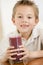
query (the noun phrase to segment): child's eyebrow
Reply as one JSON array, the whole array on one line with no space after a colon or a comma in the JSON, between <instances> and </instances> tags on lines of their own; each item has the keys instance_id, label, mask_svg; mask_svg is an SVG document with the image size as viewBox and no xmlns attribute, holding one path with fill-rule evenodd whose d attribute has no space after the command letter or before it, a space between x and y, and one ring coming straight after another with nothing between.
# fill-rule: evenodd
<instances>
[{"instance_id":1,"label":"child's eyebrow","mask_svg":"<svg viewBox=\"0 0 43 65\"><path fill-rule=\"evenodd\" d=\"M18 15L22 15L22 13L18 13Z\"/></svg>"},{"instance_id":2,"label":"child's eyebrow","mask_svg":"<svg viewBox=\"0 0 43 65\"><path fill-rule=\"evenodd\" d=\"M33 14L30 13L26 14L26 16L33 16L31 15ZM24 15L22 13L18 13L17 15Z\"/></svg>"},{"instance_id":3,"label":"child's eyebrow","mask_svg":"<svg viewBox=\"0 0 43 65\"><path fill-rule=\"evenodd\" d=\"M27 14L28 16L33 14Z\"/></svg>"}]
</instances>

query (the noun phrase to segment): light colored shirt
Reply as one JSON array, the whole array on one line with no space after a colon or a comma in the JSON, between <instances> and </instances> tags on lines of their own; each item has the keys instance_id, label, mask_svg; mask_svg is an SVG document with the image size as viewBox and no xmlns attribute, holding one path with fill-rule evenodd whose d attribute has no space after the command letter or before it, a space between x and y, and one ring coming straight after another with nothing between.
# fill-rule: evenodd
<instances>
[{"instance_id":1,"label":"light colored shirt","mask_svg":"<svg viewBox=\"0 0 43 65\"><path fill-rule=\"evenodd\" d=\"M36 26L33 30L31 35L29 39L27 40L23 38L22 39L22 43L25 47L26 49L30 51L34 51L41 50L41 43L43 46L43 29L39 28ZM14 36L18 34L17 30L16 32L15 30L14 32L10 34L5 38L4 38L0 44L0 59L3 59L5 55L5 53L8 47L10 46L9 39L10 36ZM28 59L25 59L24 64L26 65L26 64L28 61Z\"/></svg>"}]
</instances>

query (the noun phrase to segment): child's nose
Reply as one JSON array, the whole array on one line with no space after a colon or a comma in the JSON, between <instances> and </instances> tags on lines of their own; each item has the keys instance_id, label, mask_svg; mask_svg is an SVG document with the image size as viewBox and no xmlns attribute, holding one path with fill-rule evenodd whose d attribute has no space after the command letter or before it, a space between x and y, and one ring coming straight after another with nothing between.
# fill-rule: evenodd
<instances>
[{"instance_id":1,"label":"child's nose","mask_svg":"<svg viewBox=\"0 0 43 65\"><path fill-rule=\"evenodd\" d=\"M26 17L25 17L21 20L25 23L29 22L28 21Z\"/></svg>"}]
</instances>

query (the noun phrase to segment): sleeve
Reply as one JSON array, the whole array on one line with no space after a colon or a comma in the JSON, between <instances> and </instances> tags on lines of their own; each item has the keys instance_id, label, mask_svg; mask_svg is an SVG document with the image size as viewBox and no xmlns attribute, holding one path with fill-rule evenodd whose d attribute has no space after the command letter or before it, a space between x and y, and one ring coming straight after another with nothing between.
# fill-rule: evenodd
<instances>
[{"instance_id":1,"label":"sleeve","mask_svg":"<svg viewBox=\"0 0 43 65\"><path fill-rule=\"evenodd\" d=\"M41 50L43 50L43 28L40 29L40 33L41 45Z\"/></svg>"},{"instance_id":2,"label":"sleeve","mask_svg":"<svg viewBox=\"0 0 43 65\"><path fill-rule=\"evenodd\" d=\"M9 46L8 38L5 38L1 41L0 46L0 60L4 60L3 59L5 55L6 50Z\"/></svg>"}]
</instances>

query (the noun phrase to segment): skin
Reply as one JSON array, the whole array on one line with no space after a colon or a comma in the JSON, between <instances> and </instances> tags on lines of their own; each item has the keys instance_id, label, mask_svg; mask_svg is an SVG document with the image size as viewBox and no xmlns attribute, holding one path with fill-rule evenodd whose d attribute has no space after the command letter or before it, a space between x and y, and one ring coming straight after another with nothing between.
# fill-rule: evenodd
<instances>
[{"instance_id":1,"label":"skin","mask_svg":"<svg viewBox=\"0 0 43 65\"><path fill-rule=\"evenodd\" d=\"M16 9L15 17L13 18L12 19L12 20L14 24L14 26L15 24L22 37L26 39L27 40L31 35L32 31L34 27L34 25L35 27L38 22L38 19L36 19L34 10L32 6L28 6L24 5L26 6L20 5L22 6L18 6ZM33 54L33 52L31 52L27 50L26 49L22 44L19 48L20 49L14 49L14 47L9 47L6 51L5 57L4 60L5 61L8 59L15 60L17 58L12 58L11 56L16 54L19 55L25 55L21 58L19 59L22 60L27 57L31 58L35 57L31 54ZM23 52L18 54L16 53L12 53L10 52L20 51L21 50L25 51ZM12 49L14 50L11 50ZM36 53L34 53L34 54L35 54ZM3 61L3 60L2 59L2 61Z\"/></svg>"}]
</instances>

